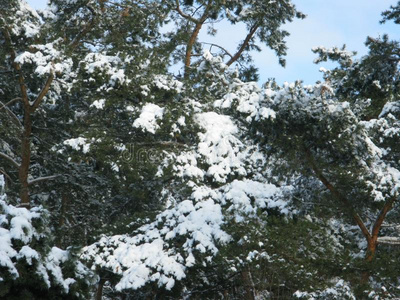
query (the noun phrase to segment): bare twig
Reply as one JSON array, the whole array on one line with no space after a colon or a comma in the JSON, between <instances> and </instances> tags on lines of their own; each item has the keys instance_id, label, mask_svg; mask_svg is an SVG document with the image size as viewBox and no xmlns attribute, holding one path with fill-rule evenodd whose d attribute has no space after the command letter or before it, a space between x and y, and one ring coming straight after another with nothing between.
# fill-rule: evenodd
<instances>
[{"instance_id":1,"label":"bare twig","mask_svg":"<svg viewBox=\"0 0 400 300\"><path fill-rule=\"evenodd\" d=\"M1 107L0 106L0 110L4 108L10 116L11 116L14 123L21 128L23 127L23 126L18 118L7 106L7 104L4 104L0 103Z\"/></svg>"},{"instance_id":2,"label":"bare twig","mask_svg":"<svg viewBox=\"0 0 400 300\"><path fill-rule=\"evenodd\" d=\"M0 153L0 157L1 157L7 160L18 169L20 166L15 160L6 154L1 152Z\"/></svg>"},{"instance_id":3,"label":"bare twig","mask_svg":"<svg viewBox=\"0 0 400 300\"><path fill-rule=\"evenodd\" d=\"M227 50L223 47L217 44L205 42L202 42L203 44L210 45L212 48L213 46L218 48L224 51L225 53L226 54L232 58L233 58L233 55Z\"/></svg>"},{"instance_id":4,"label":"bare twig","mask_svg":"<svg viewBox=\"0 0 400 300\"><path fill-rule=\"evenodd\" d=\"M8 106L17 101L19 101L23 99L19 97L18 97L16 98L15 98L9 101L5 104L1 103L0 101L0 104L2 104L2 107L0 107L0 111L3 107L4 108Z\"/></svg>"}]
</instances>

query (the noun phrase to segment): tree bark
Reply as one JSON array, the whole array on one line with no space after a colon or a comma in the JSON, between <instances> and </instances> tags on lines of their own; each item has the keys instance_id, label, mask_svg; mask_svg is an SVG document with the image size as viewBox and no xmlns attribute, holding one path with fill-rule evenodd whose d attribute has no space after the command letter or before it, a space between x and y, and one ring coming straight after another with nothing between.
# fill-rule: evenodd
<instances>
[{"instance_id":1,"label":"tree bark","mask_svg":"<svg viewBox=\"0 0 400 300\"><path fill-rule=\"evenodd\" d=\"M254 24L250 29L250 30L240 48L226 64L228 66L229 66L237 60L241 55L245 49L248 45L251 39L259 27L258 24Z\"/></svg>"},{"instance_id":2,"label":"tree bark","mask_svg":"<svg viewBox=\"0 0 400 300\"><path fill-rule=\"evenodd\" d=\"M67 208L69 203L69 199L65 191L63 191L62 194L61 199L61 203L60 214L58 222L58 229L61 231L65 223ZM63 246L63 235L61 234L60 233L57 237L56 246L60 248L64 247Z\"/></svg>"},{"instance_id":3,"label":"tree bark","mask_svg":"<svg viewBox=\"0 0 400 300\"><path fill-rule=\"evenodd\" d=\"M98 300L102 300L103 288L106 281L105 279L101 278L100 279L96 293L95 299Z\"/></svg>"},{"instance_id":4,"label":"tree bark","mask_svg":"<svg viewBox=\"0 0 400 300\"><path fill-rule=\"evenodd\" d=\"M32 130L32 123L29 107L24 106L24 118L23 122L24 128L21 139L21 162L19 170L19 179L21 186L20 191L21 205L25 207L29 208L30 204L29 191L29 184L28 179L29 169L31 157L31 151L30 138Z\"/></svg>"},{"instance_id":5,"label":"tree bark","mask_svg":"<svg viewBox=\"0 0 400 300\"><path fill-rule=\"evenodd\" d=\"M351 204L349 200L344 196L331 184L318 167L313 157L311 152L308 148L304 146L305 157L311 168L315 174L318 179L320 180L336 199L343 203L350 214L358 225L367 241L367 245L366 254L365 258L367 262L372 262L375 256L376 251L378 243L378 238L379 232L386 217L387 213L391 210L396 199L395 197L388 199L385 203L373 225L372 231L370 233L358 214L354 209ZM366 277L364 273L363 278Z\"/></svg>"},{"instance_id":6,"label":"tree bark","mask_svg":"<svg viewBox=\"0 0 400 300\"><path fill-rule=\"evenodd\" d=\"M193 48L193 46L202 27L204 23L207 19L209 16L209 12L212 6L212 0L209 0L205 9L201 17L197 20L183 13L180 9L179 5L179 1L176 1L177 5L176 9L180 15L184 17L186 19L195 23L196 24L194 29L192 33L186 46L185 61L184 60L185 69L185 73L184 73L186 78L189 76L191 60Z\"/></svg>"},{"instance_id":7,"label":"tree bark","mask_svg":"<svg viewBox=\"0 0 400 300\"><path fill-rule=\"evenodd\" d=\"M246 267L241 273L241 278L242 278L245 289L244 299L247 300L255 300L255 290L254 283L252 279L251 273L248 267Z\"/></svg>"}]
</instances>

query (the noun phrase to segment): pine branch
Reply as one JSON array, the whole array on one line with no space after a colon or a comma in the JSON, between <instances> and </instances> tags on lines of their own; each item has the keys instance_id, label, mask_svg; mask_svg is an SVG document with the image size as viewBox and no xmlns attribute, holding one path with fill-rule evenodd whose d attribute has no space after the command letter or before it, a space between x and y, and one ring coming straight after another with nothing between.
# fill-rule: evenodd
<instances>
[{"instance_id":1,"label":"pine branch","mask_svg":"<svg viewBox=\"0 0 400 300\"><path fill-rule=\"evenodd\" d=\"M237 52L234 55L226 64L229 66L237 60L238 60L241 55L245 49L248 45L251 39L259 27L259 26L256 22L250 29L250 30L241 46Z\"/></svg>"},{"instance_id":2,"label":"pine branch","mask_svg":"<svg viewBox=\"0 0 400 300\"><path fill-rule=\"evenodd\" d=\"M93 8L89 5L87 5L87 7L90 11L92 13L92 17L88 24L80 31L69 45L71 52L73 52L85 35L91 30L94 25L95 19L97 15L97 14Z\"/></svg>"},{"instance_id":3,"label":"pine branch","mask_svg":"<svg viewBox=\"0 0 400 300\"><path fill-rule=\"evenodd\" d=\"M26 86L25 81L21 67L18 63L15 62L16 57L16 53L13 47L11 37L9 32L6 26L3 26L3 36L4 34L6 44L9 49L10 53L10 57L11 63L18 74L18 80L20 88L23 103L24 103L25 107L29 107L29 99ZM5 24L3 19L3 24Z\"/></svg>"},{"instance_id":4,"label":"pine branch","mask_svg":"<svg viewBox=\"0 0 400 300\"><path fill-rule=\"evenodd\" d=\"M0 106L0 110L4 108L11 117L14 123L22 129L23 127L23 126L18 118L7 106L8 105L9 105L11 101L7 102L9 103L3 104L0 101L1 108ZM18 99L22 99L20 98L16 98L12 100Z\"/></svg>"},{"instance_id":5,"label":"pine branch","mask_svg":"<svg viewBox=\"0 0 400 300\"><path fill-rule=\"evenodd\" d=\"M18 169L20 168L20 165L12 158L6 154L1 152L0 153L0 157L1 157L7 160Z\"/></svg>"},{"instance_id":6,"label":"pine branch","mask_svg":"<svg viewBox=\"0 0 400 300\"><path fill-rule=\"evenodd\" d=\"M350 214L353 218L361 230L366 239L370 241L372 237L369 231L365 225L361 218L351 205L350 201L339 192L328 180L323 174L321 170L318 168L316 163L312 155L310 150L305 146L304 147L305 157L309 164L311 168L314 172L317 177L331 193L335 198L344 204L345 209L347 209Z\"/></svg>"},{"instance_id":7,"label":"pine branch","mask_svg":"<svg viewBox=\"0 0 400 300\"><path fill-rule=\"evenodd\" d=\"M227 54L229 57L233 58L233 55L227 50L223 47L217 44L212 43L202 42L204 44L212 46L210 47L214 46L224 51L226 55ZM210 49L211 51L211 48Z\"/></svg>"},{"instance_id":8,"label":"pine branch","mask_svg":"<svg viewBox=\"0 0 400 300\"><path fill-rule=\"evenodd\" d=\"M47 94L54 79L54 71L52 70L51 69L50 74L44 86L39 94L33 103L30 107L30 112L33 113L39 106L43 100L46 94Z\"/></svg>"},{"instance_id":9,"label":"pine branch","mask_svg":"<svg viewBox=\"0 0 400 300\"><path fill-rule=\"evenodd\" d=\"M55 175L47 176L43 177L39 177L32 180L30 180L28 181L28 185L31 185L39 183L45 181L54 179L58 177L63 176L59 174Z\"/></svg>"},{"instance_id":10,"label":"pine branch","mask_svg":"<svg viewBox=\"0 0 400 300\"><path fill-rule=\"evenodd\" d=\"M192 22L197 24L200 21L196 19L191 16L186 14L182 11L180 7L179 0L175 0L176 5L175 9L178 13L180 15L184 18Z\"/></svg>"},{"instance_id":11,"label":"pine branch","mask_svg":"<svg viewBox=\"0 0 400 300\"><path fill-rule=\"evenodd\" d=\"M383 222L387 214L392 208L395 201L396 200L395 197L393 197L391 198L385 202L384 206L380 212L373 226L372 233L372 238L376 240L378 237L379 232Z\"/></svg>"}]
</instances>

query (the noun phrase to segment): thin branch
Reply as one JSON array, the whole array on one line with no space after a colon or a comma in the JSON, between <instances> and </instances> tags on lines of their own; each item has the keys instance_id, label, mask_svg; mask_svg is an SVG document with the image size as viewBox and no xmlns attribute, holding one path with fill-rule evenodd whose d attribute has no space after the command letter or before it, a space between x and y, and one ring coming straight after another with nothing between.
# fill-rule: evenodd
<instances>
[{"instance_id":1,"label":"thin branch","mask_svg":"<svg viewBox=\"0 0 400 300\"><path fill-rule=\"evenodd\" d=\"M33 103L30 108L30 112L32 112L32 113L36 110L43 100L46 94L47 94L54 79L54 71L52 70L51 69L50 74L44 86L39 94Z\"/></svg>"},{"instance_id":2,"label":"thin branch","mask_svg":"<svg viewBox=\"0 0 400 300\"><path fill-rule=\"evenodd\" d=\"M29 99L26 86L25 84L25 80L22 72L21 67L18 63L15 62L16 57L16 53L13 47L11 37L6 27L4 25L3 30L3 34L5 38L6 43L9 48L10 54L10 59L13 66L19 75L18 78L18 82L19 82L22 99L26 107L29 107Z\"/></svg>"},{"instance_id":3,"label":"thin branch","mask_svg":"<svg viewBox=\"0 0 400 300\"><path fill-rule=\"evenodd\" d=\"M0 173L1 173L6 176L7 180L8 179L12 184L13 182L11 178L4 169L0 169Z\"/></svg>"},{"instance_id":4,"label":"thin branch","mask_svg":"<svg viewBox=\"0 0 400 300\"><path fill-rule=\"evenodd\" d=\"M233 58L233 55L227 50L223 47L219 45L213 43L201 42L204 44L214 46L221 49L222 50L229 56L232 58Z\"/></svg>"},{"instance_id":5,"label":"thin branch","mask_svg":"<svg viewBox=\"0 0 400 300\"><path fill-rule=\"evenodd\" d=\"M51 180L61 176L63 176L59 174L57 175L48 176L36 178L32 180L28 181L28 185L31 185L39 183L43 181Z\"/></svg>"},{"instance_id":6,"label":"thin branch","mask_svg":"<svg viewBox=\"0 0 400 300\"><path fill-rule=\"evenodd\" d=\"M399 228L400 230L400 225L398 224L382 224L381 228L382 227L389 228L394 228L398 230Z\"/></svg>"},{"instance_id":7,"label":"thin branch","mask_svg":"<svg viewBox=\"0 0 400 300\"><path fill-rule=\"evenodd\" d=\"M88 24L78 33L74 39L69 45L71 51L73 51L79 44L81 40L92 28L93 27L96 15L97 15L95 11L91 6L87 5L87 7L90 11L92 13L92 17Z\"/></svg>"},{"instance_id":8,"label":"thin branch","mask_svg":"<svg viewBox=\"0 0 400 300\"><path fill-rule=\"evenodd\" d=\"M21 128L23 128L23 126L17 116L6 106L9 103L5 104L2 104L0 101L0 105L3 105L0 108L0 110L4 108L10 116L11 116L14 123Z\"/></svg>"},{"instance_id":9,"label":"thin branch","mask_svg":"<svg viewBox=\"0 0 400 300\"><path fill-rule=\"evenodd\" d=\"M175 9L178 13L180 15L184 18L188 20L197 24L200 21L191 16L186 14L182 11L180 7L179 0L175 0L176 5Z\"/></svg>"},{"instance_id":10,"label":"thin branch","mask_svg":"<svg viewBox=\"0 0 400 300\"><path fill-rule=\"evenodd\" d=\"M313 158L311 152L308 148L304 146L305 157L317 177L325 186L332 194L336 199L343 203L345 207L351 215L357 224L368 241L370 241L372 237L370 233L358 214L351 205L350 201L339 192L327 179L323 174L321 170L317 167L316 163Z\"/></svg>"},{"instance_id":11,"label":"thin branch","mask_svg":"<svg viewBox=\"0 0 400 300\"><path fill-rule=\"evenodd\" d=\"M383 237L379 237L377 240L378 243L383 244L396 245L400 245L400 237L393 237L385 236Z\"/></svg>"},{"instance_id":12,"label":"thin branch","mask_svg":"<svg viewBox=\"0 0 400 300\"><path fill-rule=\"evenodd\" d=\"M251 39L259 27L260 26L256 23L251 27L249 32L246 37L244 41L237 52L236 51L235 55L226 63L228 67L229 66L237 60L241 55L245 49L248 45Z\"/></svg>"},{"instance_id":13,"label":"thin branch","mask_svg":"<svg viewBox=\"0 0 400 300\"><path fill-rule=\"evenodd\" d=\"M4 108L8 106L17 101L19 101L23 99L19 97L18 97L16 98L15 98L9 101L5 104L1 103L0 101L0 104L2 104L2 107L0 107L0 111L3 107Z\"/></svg>"},{"instance_id":14,"label":"thin branch","mask_svg":"<svg viewBox=\"0 0 400 300\"><path fill-rule=\"evenodd\" d=\"M375 222L373 226L372 233L372 238L376 240L378 236L380 229L385 218L387 214L392 208L395 201L395 197L393 197L388 200L387 200L379 214L379 215Z\"/></svg>"},{"instance_id":15,"label":"thin branch","mask_svg":"<svg viewBox=\"0 0 400 300\"><path fill-rule=\"evenodd\" d=\"M0 153L0 157L1 157L7 160L18 169L20 168L20 165L12 158L6 154L1 152Z\"/></svg>"}]
</instances>

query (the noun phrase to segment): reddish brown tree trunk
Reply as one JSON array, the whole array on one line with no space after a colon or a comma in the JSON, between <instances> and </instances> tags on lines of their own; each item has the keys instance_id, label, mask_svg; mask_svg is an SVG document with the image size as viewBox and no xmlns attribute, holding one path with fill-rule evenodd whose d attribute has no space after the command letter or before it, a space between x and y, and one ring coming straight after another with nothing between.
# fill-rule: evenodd
<instances>
[{"instance_id":1,"label":"reddish brown tree trunk","mask_svg":"<svg viewBox=\"0 0 400 300\"><path fill-rule=\"evenodd\" d=\"M31 117L30 112L30 108L25 106L24 119L24 130L22 134L21 141L21 164L19 170L19 179L21 186L20 191L21 205L29 208L30 203L29 190L29 184L28 179L29 169L31 158L31 152L30 137L32 129Z\"/></svg>"},{"instance_id":2,"label":"reddish brown tree trunk","mask_svg":"<svg viewBox=\"0 0 400 300\"><path fill-rule=\"evenodd\" d=\"M244 299L247 300L255 300L255 288L254 283L252 279L251 273L248 267L246 269L241 272L241 278L242 278L245 289Z\"/></svg>"},{"instance_id":3,"label":"reddish brown tree trunk","mask_svg":"<svg viewBox=\"0 0 400 300\"><path fill-rule=\"evenodd\" d=\"M97 300L102 300L103 288L106 281L105 279L101 278L99 282L95 298Z\"/></svg>"}]
</instances>

